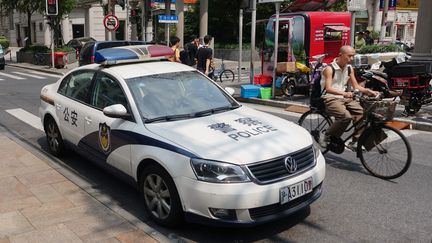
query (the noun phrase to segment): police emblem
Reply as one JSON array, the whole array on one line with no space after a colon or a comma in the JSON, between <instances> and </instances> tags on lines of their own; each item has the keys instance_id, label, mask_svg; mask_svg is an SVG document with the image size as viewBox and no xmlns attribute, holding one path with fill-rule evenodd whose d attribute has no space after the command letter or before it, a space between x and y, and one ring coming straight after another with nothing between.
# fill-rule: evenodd
<instances>
[{"instance_id":1,"label":"police emblem","mask_svg":"<svg viewBox=\"0 0 432 243\"><path fill-rule=\"evenodd\" d=\"M110 144L110 127L105 123L100 123L99 126L99 135L98 137L99 145L103 152L107 153L110 152L111 147Z\"/></svg>"}]
</instances>

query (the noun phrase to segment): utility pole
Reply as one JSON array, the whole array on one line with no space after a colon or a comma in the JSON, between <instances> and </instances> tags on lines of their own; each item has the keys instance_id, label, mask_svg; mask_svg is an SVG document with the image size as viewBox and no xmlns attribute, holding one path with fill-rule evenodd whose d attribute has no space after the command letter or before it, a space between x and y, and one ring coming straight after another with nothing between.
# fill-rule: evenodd
<instances>
[{"instance_id":1,"label":"utility pole","mask_svg":"<svg viewBox=\"0 0 432 243\"><path fill-rule=\"evenodd\" d=\"M387 16L389 4L389 0L384 0L384 7L382 15L381 27L380 38L380 43L381 41L382 43L385 38L386 30L386 26Z\"/></svg>"},{"instance_id":2,"label":"utility pole","mask_svg":"<svg viewBox=\"0 0 432 243\"><path fill-rule=\"evenodd\" d=\"M252 16L251 35L251 48L250 67L250 83L253 84L254 74L254 58L255 44L256 26L256 0L252 0L252 4L251 8L252 12Z\"/></svg>"},{"instance_id":3,"label":"utility pole","mask_svg":"<svg viewBox=\"0 0 432 243\"><path fill-rule=\"evenodd\" d=\"M169 23L165 23L165 31L166 43L168 47L170 44L170 31L169 29L170 25ZM171 1L169 0L165 0L165 15L171 15Z\"/></svg>"},{"instance_id":4,"label":"utility pole","mask_svg":"<svg viewBox=\"0 0 432 243\"><path fill-rule=\"evenodd\" d=\"M241 76L242 58L242 42L243 30L242 32L243 26L243 10L244 9L240 8L239 17L239 53L238 70L238 82L242 81L241 80Z\"/></svg>"}]
</instances>

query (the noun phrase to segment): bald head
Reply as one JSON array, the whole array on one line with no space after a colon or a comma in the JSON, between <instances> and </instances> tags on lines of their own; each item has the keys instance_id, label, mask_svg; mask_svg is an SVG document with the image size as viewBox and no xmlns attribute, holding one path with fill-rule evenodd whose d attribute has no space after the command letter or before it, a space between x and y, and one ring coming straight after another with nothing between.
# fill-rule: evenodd
<instances>
[{"instance_id":1,"label":"bald head","mask_svg":"<svg viewBox=\"0 0 432 243\"><path fill-rule=\"evenodd\" d=\"M341 47L339 51L339 56L337 60L338 65L342 68L343 68L348 64L349 64L353 61L355 53L355 49L352 47L348 45L345 45Z\"/></svg>"},{"instance_id":2,"label":"bald head","mask_svg":"<svg viewBox=\"0 0 432 243\"><path fill-rule=\"evenodd\" d=\"M355 49L352 47L348 45L345 45L341 47L339 51L340 54L345 54L354 52L355 54Z\"/></svg>"}]
</instances>

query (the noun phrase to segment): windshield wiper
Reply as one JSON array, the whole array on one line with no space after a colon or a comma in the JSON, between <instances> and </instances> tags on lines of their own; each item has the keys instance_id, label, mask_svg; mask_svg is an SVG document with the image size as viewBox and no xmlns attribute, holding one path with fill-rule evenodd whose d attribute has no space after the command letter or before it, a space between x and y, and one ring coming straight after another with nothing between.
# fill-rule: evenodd
<instances>
[{"instance_id":1,"label":"windshield wiper","mask_svg":"<svg viewBox=\"0 0 432 243\"><path fill-rule=\"evenodd\" d=\"M178 115L174 115L164 116L148 119L146 119L145 118L144 123L150 123L158 121L170 121L177 120L186 119L194 117L193 114L182 114Z\"/></svg>"},{"instance_id":2,"label":"windshield wiper","mask_svg":"<svg viewBox=\"0 0 432 243\"><path fill-rule=\"evenodd\" d=\"M223 111L232 110L237 108L241 106L223 106L225 107L220 107L206 110L198 112L197 112L193 115L196 117L200 117L210 115L219 112Z\"/></svg>"}]
</instances>

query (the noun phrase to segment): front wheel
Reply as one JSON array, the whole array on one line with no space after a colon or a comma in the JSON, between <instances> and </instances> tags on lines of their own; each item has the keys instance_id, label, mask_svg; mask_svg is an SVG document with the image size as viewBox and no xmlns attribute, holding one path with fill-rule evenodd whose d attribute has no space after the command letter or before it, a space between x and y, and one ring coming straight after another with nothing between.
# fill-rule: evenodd
<instances>
[{"instance_id":1,"label":"front wheel","mask_svg":"<svg viewBox=\"0 0 432 243\"><path fill-rule=\"evenodd\" d=\"M64 153L64 143L61 134L55 121L53 118L48 118L45 123L45 131L48 144L49 148L49 151L54 155L58 157L62 156Z\"/></svg>"},{"instance_id":2,"label":"front wheel","mask_svg":"<svg viewBox=\"0 0 432 243\"><path fill-rule=\"evenodd\" d=\"M373 175L379 178L386 179L392 179L397 178L404 174L408 169L411 163L412 155L411 147L406 138L398 129L385 125L373 126L365 130L361 136L358 143L357 153L364 167Z\"/></svg>"},{"instance_id":3,"label":"front wheel","mask_svg":"<svg viewBox=\"0 0 432 243\"><path fill-rule=\"evenodd\" d=\"M162 225L171 227L178 226L183 220L183 213L180 199L175 184L171 177L162 167L155 165L150 165L149 167L145 168L141 176L140 187L144 200L144 205L147 213L153 220Z\"/></svg>"},{"instance_id":4,"label":"front wheel","mask_svg":"<svg viewBox=\"0 0 432 243\"><path fill-rule=\"evenodd\" d=\"M298 122L298 124L307 130L311 135L315 142L319 145L320 138L325 135L325 133L332 123L331 119L326 115L322 113L319 111L312 109L303 114L300 118ZM320 146L323 153L327 152L327 149L324 148Z\"/></svg>"},{"instance_id":5,"label":"front wheel","mask_svg":"<svg viewBox=\"0 0 432 243\"><path fill-rule=\"evenodd\" d=\"M224 70L219 76L220 81L223 82L229 81L233 82L235 77L235 75L233 71L229 70Z\"/></svg>"}]
</instances>

